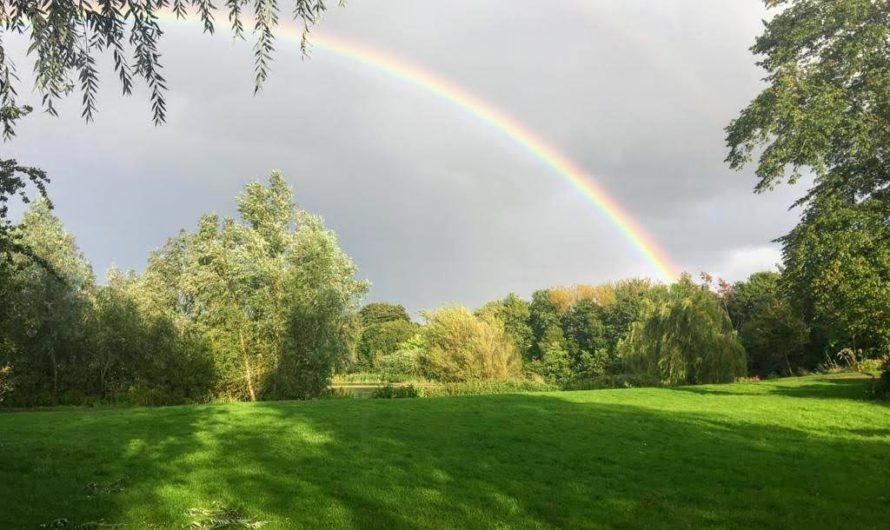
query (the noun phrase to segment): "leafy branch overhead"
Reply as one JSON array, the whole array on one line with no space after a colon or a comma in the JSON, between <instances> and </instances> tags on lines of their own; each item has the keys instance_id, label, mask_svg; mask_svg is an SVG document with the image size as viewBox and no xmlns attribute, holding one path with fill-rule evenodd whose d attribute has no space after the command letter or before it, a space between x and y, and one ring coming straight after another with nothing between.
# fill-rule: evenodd
<instances>
[{"instance_id":1,"label":"leafy branch overhead","mask_svg":"<svg viewBox=\"0 0 890 530\"><path fill-rule=\"evenodd\" d=\"M766 6L781 9L765 26L764 32L756 40L750 51L760 57L759 65L765 69L767 86L727 128L728 162L732 168L741 169L756 156L757 191L766 191L787 178L792 184L804 169L812 169L821 181L841 182L862 197L887 195L890 182L888 155L890 146L890 0L766 0Z\"/></svg>"},{"instance_id":2,"label":"leafy branch overhead","mask_svg":"<svg viewBox=\"0 0 890 530\"><path fill-rule=\"evenodd\" d=\"M153 121L158 125L165 121L167 83L163 76L159 43L164 34L159 21L163 13L170 13L178 19L197 17L206 33L215 33L217 15L225 16L236 37L245 38L245 25L251 25L255 40L254 49L255 92L260 90L268 76L274 51L275 31L279 23L279 6L277 0L227 0L219 7L209 0L97 0L88 2L71 0L51 1L5 0L0 3L0 101L0 122L5 140L14 135L17 121L32 111L32 106L19 102L16 66L6 52L3 36L10 34L27 35L29 40L28 55L32 57L36 92L40 95L42 108L56 116L55 101L77 90L81 93L82 115L88 122L94 118L99 81L96 60L99 55L110 52L122 91L126 96L131 93L135 79L141 78L149 88ZM309 33L326 9L327 0L293 0L292 16L302 27L301 52L307 54Z\"/></svg>"}]
</instances>

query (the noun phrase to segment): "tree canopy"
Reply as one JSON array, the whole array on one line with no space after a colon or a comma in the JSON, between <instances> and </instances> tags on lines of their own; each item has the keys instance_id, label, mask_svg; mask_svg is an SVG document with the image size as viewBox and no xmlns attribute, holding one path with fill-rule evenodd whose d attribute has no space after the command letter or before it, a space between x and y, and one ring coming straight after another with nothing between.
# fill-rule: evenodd
<instances>
[{"instance_id":1,"label":"tree canopy","mask_svg":"<svg viewBox=\"0 0 890 530\"><path fill-rule=\"evenodd\" d=\"M736 170L751 162L756 149L761 148L756 165L757 191L768 190L784 179L794 183L805 168L815 171L819 180L841 182L859 197L878 196L887 201L890 167L887 156L890 145L890 47L890 4L885 0L765 0L769 7L784 8L766 23L764 30L750 50L761 58L758 64L767 71L767 87L727 126L728 162Z\"/></svg>"},{"instance_id":2,"label":"tree canopy","mask_svg":"<svg viewBox=\"0 0 890 530\"><path fill-rule=\"evenodd\" d=\"M888 277L886 250L890 241L890 96L890 3L886 0L766 0L767 7L780 9L751 47L767 73L765 89L727 126L728 164L739 170L756 156L757 191L769 190L784 180L793 184L806 169L813 172L816 182L796 203L805 207L800 224L783 238L784 286L825 350L821 354L831 357L844 347L870 355L890 350L886 313Z\"/></svg>"},{"instance_id":3,"label":"tree canopy","mask_svg":"<svg viewBox=\"0 0 890 530\"><path fill-rule=\"evenodd\" d=\"M728 315L715 295L705 287L694 284L687 274L667 288L662 296L649 303L644 319L635 323L620 347L623 356L631 369L664 384L694 384L728 382L746 374L746 362L745 351L739 340Z\"/></svg>"}]
</instances>

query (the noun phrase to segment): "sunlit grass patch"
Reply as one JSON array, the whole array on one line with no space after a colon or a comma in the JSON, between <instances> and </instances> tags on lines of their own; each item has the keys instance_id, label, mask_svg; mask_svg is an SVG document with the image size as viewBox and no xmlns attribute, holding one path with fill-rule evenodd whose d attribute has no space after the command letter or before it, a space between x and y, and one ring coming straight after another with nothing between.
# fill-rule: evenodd
<instances>
[{"instance_id":1,"label":"sunlit grass patch","mask_svg":"<svg viewBox=\"0 0 890 530\"><path fill-rule=\"evenodd\" d=\"M0 414L0 528L35 528L48 522L126 524L126 528L185 528L196 521L229 520L271 528L680 528L882 528L888 517L890 442L890 406L866 399L867 377L816 376L727 385L467 396L420 399L244 403L149 409L71 409Z\"/></svg>"}]
</instances>

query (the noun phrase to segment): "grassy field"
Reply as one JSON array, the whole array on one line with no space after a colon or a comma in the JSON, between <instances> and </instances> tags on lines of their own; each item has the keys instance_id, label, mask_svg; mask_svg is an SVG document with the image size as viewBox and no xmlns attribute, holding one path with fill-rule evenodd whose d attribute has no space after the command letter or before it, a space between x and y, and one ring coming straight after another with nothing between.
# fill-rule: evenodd
<instances>
[{"instance_id":1,"label":"grassy field","mask_svg":"<svg viewBox=\"0 0 890 530\"><path fill-rule=\"evenodd\" d=\"M196 406L149 409L71 409L0 414L0 528L35 528L63 517L71 526L88 522L125 523L127 528L183 528L199 517L189 509L240 506L247 521L268 521L267 528L887 528L890 523L890 407L864 400L865 380L853 377L824 376L745 384L659 389L637 389L398 400L339 400Z\"/></svg>"}]
</instances>

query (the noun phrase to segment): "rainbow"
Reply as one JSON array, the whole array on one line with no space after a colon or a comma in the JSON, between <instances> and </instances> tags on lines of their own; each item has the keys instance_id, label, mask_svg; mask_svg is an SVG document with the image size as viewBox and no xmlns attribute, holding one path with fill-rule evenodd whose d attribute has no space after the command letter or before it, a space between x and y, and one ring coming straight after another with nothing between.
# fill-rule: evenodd
<instances>
[{"instance_id":1,"label":"rainbow","mask_svg":"<svg viewBox=\"0 0 890 530\"><path fill-rule=\"evenodd\" d=\"M676 271L667 255L616 201L607 194L605 190L567 157L508 115L454 83L423 68L388 54L373 49L367 45L324 32L313 32L311 40L312 48L335 54L383 72L435 95L471 115L509 138L565 180L594 205L623 236L647 261L661 280L667 283L673 282L677 276ZM290 28L281 28L276 37L299 42L303 34ZM165 12L160 18L174 22L188 22Z\"/></svg>"}]
</instances>

